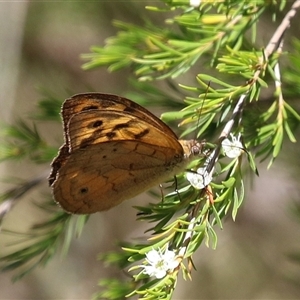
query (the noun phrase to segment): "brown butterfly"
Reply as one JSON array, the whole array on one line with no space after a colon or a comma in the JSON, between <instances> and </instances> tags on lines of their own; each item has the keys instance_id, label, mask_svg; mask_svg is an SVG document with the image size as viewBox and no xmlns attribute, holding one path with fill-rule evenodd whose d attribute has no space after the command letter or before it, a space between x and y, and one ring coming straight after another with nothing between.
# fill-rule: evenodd
<instances>
[{"instance_id":1,"label":"brown butterfly","mask_svg":"<svg viewBox=\"0 0 300 300\"><path fill-rule=\"evenodd\" d=\"M52 188L55 200L68 212L79 214L88 214L109 209L137 195L183 171L194 155L199 154L201 150L201 144L194 140L179 140L173 131L157 117L144 108L128 99L114 95L97 93L77 94L66 100L62 107L62 113L65 143L60 149L58 156L52 161L52 170L48 180Z\"/></svg>"}]
</instances>

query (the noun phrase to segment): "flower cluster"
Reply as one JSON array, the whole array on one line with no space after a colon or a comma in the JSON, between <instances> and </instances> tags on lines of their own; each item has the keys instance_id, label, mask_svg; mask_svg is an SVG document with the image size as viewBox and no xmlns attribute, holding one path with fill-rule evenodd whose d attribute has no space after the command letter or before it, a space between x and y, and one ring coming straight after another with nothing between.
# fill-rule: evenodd
<instances>
[{"instance_id":1,"label":"flower cluster","mask_svg":"<svg viewBox=\"0 0 300 300\"><path fill-rule=\"evenodd\" d=\"M174 251L169 251L166 246L166 249L163 253L160 248L157 250L154 249L146 253L146 259L147 265L141 265L140 267L144 268L143 273L156 277L158 279L162 278L166 276L167 272L172 271L179 265L179 261L176 259L176 255Z\"/></svg>"},{"instance_id":2,"label":"flower cluster","mask_svg":"<svg viewBox=\"0 0 300 300\"><path fill-rule=\"evenodd\" d=\"M188 180L193 187L197 189L202 189L209 184L212 180L212 172L208 173L206 167L202 167L197 169L197 172L188 172L186 175L187 180Z\"/></svg>"},{"instance_id":3,"label":"flower cluster","mask_svg":"<svg viewBox=\"0 0 300 300\"><path fill-rule=\"evenodd\" d=\"M239 157L243 150L243 146L240 140L241 135L239 134L237 138L231 134L230 133L232 141L231 139L230 141L228 138L223 140L222 143L222 145L225 155L230 158L234 158Z\"/></svg>"},{"instance_id":4,"label":"flower cluster","mask_svg":"<svg viewBox=\"0 0 300 300\"><path fill-rule=\"evenodd\" d=\"M189 172L185 175L187 179L193 187L197 189L202 189L208 185L212 180L212 176L214 169L213 167L209 173L207 169L207 167L210 163L214 155L214 151L211 154L206 160L203 167L199 168L198 168L196 172ZM222 147L224 152L227 157L232 158L236 158L241 155L241 154L243 150L243 146L240 140L241 137L240 134L236 137L231 134L231 140L227 138L222 141Z\"/></svg>"}]
</instances>

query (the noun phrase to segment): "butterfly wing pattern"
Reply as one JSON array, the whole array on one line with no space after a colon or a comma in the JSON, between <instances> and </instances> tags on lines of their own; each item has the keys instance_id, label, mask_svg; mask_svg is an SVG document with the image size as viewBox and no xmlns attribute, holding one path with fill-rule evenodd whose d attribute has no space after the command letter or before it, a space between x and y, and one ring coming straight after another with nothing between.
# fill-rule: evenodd
<instances>
[{"instance_id":1,"label":"butterfly wing pattern","mask_svg":"<svg viewBox=\"0 0 300 300\"><path fill-rule=\"evenodd\" d=\"M110 209L125 200L131 198L168 179L172 176L184 170L192 154L198 154L201 150L199 144L195 141L179 141L173 131L159 119L143 107L128 99L114 95L95 93L75 95L64 102L62 109L63 124L65 136L65 144L61 147L58 155L52 163L52 170L49 178L49 182L53 189L54 199L68 212L78 214L87 214Z\"/></svg>"}]
</instances>

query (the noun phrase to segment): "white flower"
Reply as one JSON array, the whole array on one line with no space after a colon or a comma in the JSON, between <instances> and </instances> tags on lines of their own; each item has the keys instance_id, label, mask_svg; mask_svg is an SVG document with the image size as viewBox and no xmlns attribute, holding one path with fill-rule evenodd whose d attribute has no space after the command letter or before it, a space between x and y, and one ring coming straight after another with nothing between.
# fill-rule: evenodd
<instances>
[{"instance_id":1,"label":"white flower","mask_svg":"<svg viewBox=\"0 0 300 300\"><path fill-rule=\"evenodd\" d=\"M188 172L186 175L187 180L188 180L193 187L197 189L202 189L209 184L212 180L212 170L209 174L207 171L207 167L200 167L202 168L198 168L196 173L194 172Z\"/></svg>"},{"instance_id":2,"label":"white flower","mask_svg":"<svg viewBox=\"0 0 300 300\"><path fill-rule=\"evenodd\" d=\"M200 6L201 2L201 0L190 0L190 6L195 7L195 8Z\"/></svg>"},{"instance_id":3,"label":"white flower","mask_svg":"<svg viewBox=\"0 0 300 300\"><path fill-rule=\"evenodd\" d=\"M144 268L143 273L145 273L149 275L150 276L154 276L158 279L162 278L166 275L168 271L172 271L174 269L179 265L179 261L176 260L176 256L174 252L169 250L168 251L167 247L164 253L162 253L161 249L155 250L154 249L146 253L146 262L149 264L145 266L144 265L140 266Z\"/></svg>"},{"instance_id":4,"label":"white flower","mask_svg":"<svg viewBox=\"0 0 300 300\"><path fill-rule=\"evenodd\" d=\"M226 156L230 158L235 158L239 156L242 152L243 150L243 146L241 142L240 141L240 133L237 138L230 134L231 136L232 141L231 141L227 138L222 141L222 146Z\"/></svg>"}]
</instances>

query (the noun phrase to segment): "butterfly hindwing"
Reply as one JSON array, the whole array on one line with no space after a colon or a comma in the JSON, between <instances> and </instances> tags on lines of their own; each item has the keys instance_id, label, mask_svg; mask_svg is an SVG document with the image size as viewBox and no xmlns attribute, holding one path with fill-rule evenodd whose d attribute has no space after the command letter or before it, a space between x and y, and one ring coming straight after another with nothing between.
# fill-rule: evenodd
<instances>
[{"instance_id":1,"label":"butterfly hindwing","mask_svg":"<svg viewBox=\"0 0 300 300\"><path fill-rule=\"evenodd\" d=\"M76 150L69 158L66 163L60 169L58 178L53 185L55 198L65 210L74 213L86 214L106 210L116 205L125 200L133 197L138 194L167 179L174 174L174 169L183 162L182 157L178 157L175 150L141 143L133 141L116 141L114 142L106 142L99 145L91 145L88 151Z\"/></svg>"}]
</instances>

